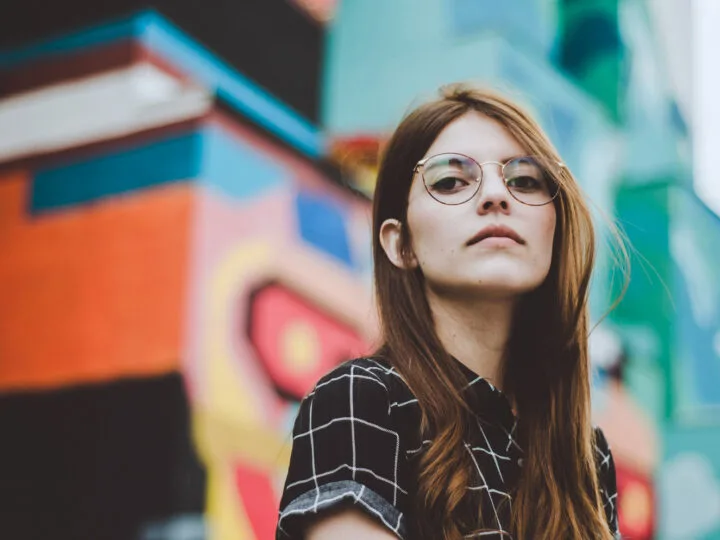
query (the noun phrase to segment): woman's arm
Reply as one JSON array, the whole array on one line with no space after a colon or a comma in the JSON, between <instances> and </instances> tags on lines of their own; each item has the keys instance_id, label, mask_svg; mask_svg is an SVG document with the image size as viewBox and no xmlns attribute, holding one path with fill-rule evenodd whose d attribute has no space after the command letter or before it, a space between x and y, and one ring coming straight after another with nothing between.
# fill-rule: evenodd
<instances>
[{"instance_id":1,"label":"woman's arm","mask_svg":"<svg viewBox=\"0 0 720 540\"><path fill-rule=\"evenodd\" d=\"M396 536L391 533L384 527L377 523L360 511L351 509L340 512L320 519L308 528L306 535L306 540L335 540L339 539L348 540L397 540Z\"/></svg>"},{"instance_id":2,"label":"woman's arm","mask_svg":"<svg viewBox=\"0 0 720 540\"><path fill-rule=\"evenodd\" d=\"M385 366L371 360L358 359L343 364L322 378L300 404L293 430L293 444L288 471L280 504L276 536L277 540L299 540L308 538L308 527L318 524L310 537L314 540L391 539L407 539L409 498L408 488L413 483L406 455L406 441L398 427L391 402L405 402L409 398L400 386L397 390L392 386L397 375ZM340 515L348 510L356 510L341 519ZM361 521L357 513L366 516L366 521ZM391 390L396 390L391 399Z\"/></svg>"}]
</instances>

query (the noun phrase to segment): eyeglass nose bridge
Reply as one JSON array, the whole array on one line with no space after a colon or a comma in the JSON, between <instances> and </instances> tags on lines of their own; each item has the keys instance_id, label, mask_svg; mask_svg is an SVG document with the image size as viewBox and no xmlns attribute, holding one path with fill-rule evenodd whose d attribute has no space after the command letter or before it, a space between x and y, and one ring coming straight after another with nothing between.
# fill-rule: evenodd
<instances>
[{"instance_id":1,"label":"eyeglass nose bridge","mask_svg":"<svg viewBox=\"0 0 720 540\"><path fill-rule=\"evenodd\" d=\"M465 202L471 201L479 196L481 201L483 198L483 192L486 192L487 187L485 165L496 165L499 174L499 178L502 185L502 190L505 195L512 197L505 176L505 163L497 161L486 161L481 163L473 160L478 166L479 172L479 176L475 179L476 183L475 188L469 198Z\"/></svg>"},{"instance_id":2,"label":"eyeglass nose bridge","mask_svg":"<svg viewBox=\"0 0 720 540\"><path fill-rule=\"evenodd\" d=\"M495 161L487 161L480 163L476 162L478 166L480 171L480 175L477 181L481 186L485 177L485 171L484 167L487 165L497 165L499 174L504 186L507 188L505 174L505 169L506 163Z\"/></svg>"}]
</instances>

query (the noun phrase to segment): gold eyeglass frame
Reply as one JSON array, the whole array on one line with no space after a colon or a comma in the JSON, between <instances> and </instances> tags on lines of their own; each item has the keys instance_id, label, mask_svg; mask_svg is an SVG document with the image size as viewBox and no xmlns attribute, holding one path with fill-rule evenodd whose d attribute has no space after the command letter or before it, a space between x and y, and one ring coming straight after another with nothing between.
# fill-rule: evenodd
<instances>
[{"instance_id":1,"label":"gold eyeglass frame","mask_svg":"<svg viewBox=\"0 0 720 540\"><path fill-rule=\"evenodd\" d=\"M506 178L504 172L505 167L512 161L519 160L526 158L541 158L541 156L528 155L512 157L504 163L496 161L487 161L480 163L473 158L464 154L456 152L446 152L433 155L418 161L413 170L413 175L419 171L429 160L445 155L460 156L469 160L477 165L480 171L480 177L474 179L477 185L475 189L468 199L458 203L451 203L440 201L434 196L430 192L422 171L420 171L424 186L427 192L433 199L441 204L454 206L464 204L473 199L480 189L484 174L484 166L490 164L499 165L504 186L512 198L524 205L537 207L549 204L556 198L560 191L560 184L556 182L557 188L551 198L546 202L539 204L529 204L517 198L508 187ZM560 169L567 169L566 165L562 162L549 160L551 163L555 163ZM546 158L541 159L548 161Z\"/></svg>"}]
</instances>

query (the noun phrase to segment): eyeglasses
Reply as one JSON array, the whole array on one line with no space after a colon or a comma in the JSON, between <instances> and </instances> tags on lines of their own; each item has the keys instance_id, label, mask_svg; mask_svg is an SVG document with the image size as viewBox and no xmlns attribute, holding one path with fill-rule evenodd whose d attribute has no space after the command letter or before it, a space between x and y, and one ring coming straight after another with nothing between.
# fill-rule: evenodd
<instances>
[{"instance_id":1,"label":"eyeglasses","mask_svg":"<svg viewBox=\"0 0 720 540\"><path fill-rule=\"evenodd\" d=\"M420 160L415 167L414 172L420 170L427 192L440 203L448 205L459 205L471 200L479 190L483 179L483 166L493 164L500 167L505 186L512 197L521 203L532 206L541 206L550 203L559 193L559 185L555 179L565 164L539 156L525 156L513 158L504 163L493 161L479 163L471 157L455 153L442 153Z\"/></svg>"}]
</instances>

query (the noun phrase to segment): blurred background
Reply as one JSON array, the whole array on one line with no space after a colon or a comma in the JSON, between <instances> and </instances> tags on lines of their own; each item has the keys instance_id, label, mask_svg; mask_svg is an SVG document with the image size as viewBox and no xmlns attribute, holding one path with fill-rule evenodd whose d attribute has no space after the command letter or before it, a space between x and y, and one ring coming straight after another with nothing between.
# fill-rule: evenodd
<instances>
[{"instance_id":1,"label":"blurred background","mask_svg":"<svg viewBox=\"0 0 720 540\"><path fill-rule=\"evenodd\" d=\"M449 81L474 80L509 94L534 112L589 196L597 214L615 217L632 244L632 275L625 299L591 334L595 419L607 433L617 461L621 528L630 539L720 539L720 190L714 159L720 148L719 1L710 0L204 0L5 1L0 8L0 538L11 539L266 540L272 538L297 404L318 377L340 361L366 352L377 340L371 291L370 208L378 149L403 113ZM592 318L600 322L623 283L606 223L598 218L600 258L592 292Z\"/></svg>"}]
</instances>

